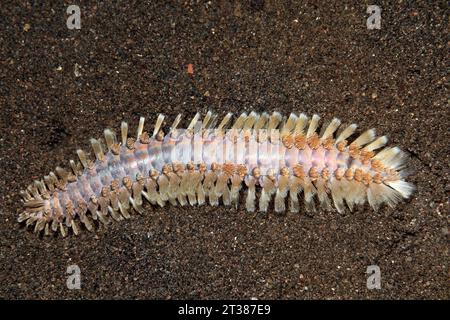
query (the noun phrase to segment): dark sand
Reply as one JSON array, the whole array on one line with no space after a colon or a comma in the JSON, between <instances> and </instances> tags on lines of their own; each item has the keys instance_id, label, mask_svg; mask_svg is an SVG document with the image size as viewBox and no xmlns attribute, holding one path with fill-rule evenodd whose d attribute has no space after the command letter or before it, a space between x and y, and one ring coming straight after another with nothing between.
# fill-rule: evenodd
<instances>
[{"instance_id":1,"label":"dark sand","mask_svg":"<svg viewBox=\"0 0 450 320\"><path fill-rule=\"evenodd\" d=\"M414 4L379 3L383 10L381 30L367 30L366 25L366 4L331 4L327 1L282 6L276 1L247 1L241 5L225 2L203 5L126 2L120 4L82 4L82 30L67 30L65 5L30 5L31 1L11 1L0 6L0 147L0 196L0 298L188 298L349 299L449 298L448 257L449 132L448 85L446 57L448 50L446 3L431 5L422 2ZM394 209L386 208L375 214L367 205L347 214L320 212L313 214L255 215L222 207L146 208L145 216L114 224L106 231L67 238L39 238L16 223L21 204L18 192L33 180L74 158L76 147L88 148L89 137L100 137L105 127L118 128L122 119L127 119L134 129L140 115L146 116L150 127L159 112L164 112L171 121L181 111L186 117L184 124L198 111L205 112L210 108L219 112L270 111L318 113L327 120L335 116L364 128L375 127L379 134L388 134L391 142L411 154L411 166L416 172L410 179L419 187L412 199ZM78 264L82 273L82 290L68 290L66 286L66 267ZM367 290L365 268L377 264L382 270L381 290ZM194 76L186 74L189 62L194 65ZM79 65L77 78L74 73L75 65Z\"/></svg>"}]
</instances>

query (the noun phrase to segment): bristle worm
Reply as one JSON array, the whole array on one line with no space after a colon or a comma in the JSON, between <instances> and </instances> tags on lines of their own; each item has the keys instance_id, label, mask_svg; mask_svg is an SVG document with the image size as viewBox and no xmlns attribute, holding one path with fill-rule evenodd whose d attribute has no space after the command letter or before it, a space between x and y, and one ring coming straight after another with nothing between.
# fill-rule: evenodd
<instances>
[{"instance_id":1,"label":"bristle worm","mask_svg":"<svg viewBox=\"0 0 450 320\"><path fill-rule=\"evenodd\" d=\"M77 235L84 228L91 231L98 225L129 218L133 212L144 213L143 199L153 205L202 205L208 202L214 206L221 204L237 206L241 193L246 193L245 206L248 211L268 211L273 201L274 211L300 212L299 196L303 196L306 211L316 211L316 199L321 208L332 211L333 206L338 212L368 202L375 211L383 204L394 206L403 198L409 198L414 190L414 185L406 181L406 155L398 147L385 147L388 139L384 136L377 138L374 129L365 131L350 143L346 140L356 131L357 125L341 126L340 119L334 118L318 132L320 116L314 114L310 120L304 113L298 116L292 113L286 118L277 112L271 114L243 113L237 117L234 123L230 123L232 115L227 113L216 128L217 115L209 111L203 120L196 114L185 130L178 128L181 118L180 114L164 134L163 127L165 117L159 114L151 137L145 130L143 116L139 121L136 135L130 136L128 124L122 121L120 141L111 129L104 130L105 145L99 139L91 139L95 159L90 158L83 150L76 150L80 162L70 161L70 171L58 167L42 180L36 181L20 193L24 201L24 210L19 216L18 221L34 227L36 234L42 231L47 235L58 232L65 236L71 231Z\"/></svg>"}]
</instances>

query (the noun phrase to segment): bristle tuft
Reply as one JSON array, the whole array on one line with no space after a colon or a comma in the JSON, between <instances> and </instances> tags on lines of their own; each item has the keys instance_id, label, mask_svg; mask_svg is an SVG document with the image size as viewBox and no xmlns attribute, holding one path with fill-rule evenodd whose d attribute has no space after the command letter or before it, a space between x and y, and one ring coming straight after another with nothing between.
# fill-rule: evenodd
<instances>
[{"instance_id":1,"label":"bristle tuft","mask_svg":"<svg viewBox=\"0 0 450 320\"><path fill-rule=\"evenodd\" d=\"M164 116L163 114L159 114L157 119L156 122L152 137L153 138L155 138L160 130L161 127L164 120Z\"/></svg>"},{"instance_id":2,"label":"bristle tuft","mask_svg":"<svg viewBox=\"0 0 450 320\"><path fill-rule=\"evenodd\" d=\"M386 182L387 185L399 192L402 196L402 197L406 199L410 197L415 190L415 186L411 183L401 180L397 180L395 181L390 181Z\"/></svg>"},{"instance_id":3,"label":"bristle tuft","mask_svg":"<svg viewBox=\"0 0 450 320\"><path fill-rule=\"evenodd\" d=\"M228 113L222 120L218 127L217 126L217 131L222 132L223 134L223 130L231 119L232 117L232 113Z\"/></svg>"},{"instance_id":4,"label":"bristle tuft","mask_svg":"<svg viewBox=\"0 0 450 320\"><path fill-rule=\"evenodd\" d=\"M178 114L173 123L171 127L170 126L170 131L168 132L172 133L175 133L178 126L181 120L182 116L181 114Z\"/></svg>"},{"instance_id":5,"label":"bristle tuft","mask_svg":"<svg viewBox=\"0 0 450 320\"><path fill-rule=\"evenodd\" d=\"M124 145L125 147L128 137L128 124L126 122L122 122L121 125L121 133L122 145Z\"/></svg>"},{"instance_id":6,"label":"bristle tuft","mask_svg":"<svg viewBox=\"0 0 450 320\"><path fill-rule=\"evenodd\" d=\"M349 137L356 131L357 127L357 125L356 124L352 124L346 128L341 132L336 140L336 144L345 140Z\"/></svg>"},{"instance_id":7,"label":"bristle tuft","mask_svg":"<svg viewBox=\"0 0 450 320\"><path fill-rule=\"evenodd\" d=\"M304 134L304 130L308 122L308 116L303 113L301 113L296 122L295 128L294 130L294 134L298 135L300 134Z\"/></svg>"},{"instance_id":8,"label":"bristle tuft","mask_svg":"<svg viewBox=\"0 0 450 320\"><path fill-rule=\"evenodd\" d=\"M187 129L189 132L189 130L193 130L200 117L200 113L196 113L196 114L191 121Z\"/></svg>"},{"instance_id":9,"label":"bristle tuft","mask_svg":"<svg viewBox=\"0 0 450 320\"><path fill-rule=\"evenodd\" d=\"M232 127L232 129L238 129L236 130L242 129L243 126L247 118L247 115L244 111L236 120Z\"/></svg>"},{"instance_id":10,"label":"bristle tuft","mask_svg":"<svg viewBox=\"0 0 450 320\"><path fill-rule=\"evenodd\" d=\"M79 148L76 152L78 156L80 161L84 168L88 168L89 167L88 162L87 156L86 155L84 151L80 149Z\"/></svg>"},{"instance_id":11,"label":"bristle tuft","mask_svg":"<svg viewBox=\"0 0 450 320\"><path fill-rule=\"evenodd\" d=\"M370 151L376 150L380 148L385 146L388 141L387 137L385 136L381 136L374 141L369 144L363 148L363 150L371 152Z\"/></svg>"},{"instance_id":12,"label":"bristle tuft","mask_svg":"<svg viewBox=\"0 0 450 320\"><path fill-rule=\"evenodd\" d=\"M277 128L280 123L282 119L282 115L278 112L274 111L276 112L273 112L269 119L268 125L267 126L267 130L270 131Z\"/></svg>"},{"instance_id":13,"label":"bristle tuft","mask_svg":"<svg viewBox=\"0 0 450 320\"><path fill-rule=\"evenodd\" d=\"M144 128L145 119L144 117L140 117L140 118L137 131L137 137L136 139L138 140L142 133Z\"/></svg>"},{"instance_id":14,"label":"bristle tuft","mask_svg":"<svg viewBox=\"0 0 450 320\"><path fill-rule=\"evenodd\" d=\"M99 141L93 138L91 139L90 140L91 144L95 155L97 160L102 161L104 160L104 154L101 145Z\"/></svg>"},{"instance_id":15,"label":"bristle tuft","mask_svg":"<svg viewBox=\"0 0 450 320\"><path fill-rule=\"evenodd\" d=\"M308 138L312 136L316 131L317 130L320 118L317 114L314 114L310 122L306 137Z\"/></svg>"},{"instance_id":16,"label":"bristle tuft","mask_svg":"<svg viewBox=\"0 0 450 320\"><path fill-rule=\"evenodd\" d=\"M281 130L281 133L284 134L288 134L292 133L295 127L298 117L293 113L291 113L285 124L283 126Z\"/></svg>"},{"instance_id":17,"label":"bristle tuft","mask_svg":"<svg viewBox=\"0 0 450 320\"><path fill-rule=\"evenodd\" d=\"M360 147L361 147L371 142L375 139L376 135L375 129L369 129L360 135L356 140L352 142L352 146L353 145Z\"/></svg>"},{"instance_id":18,"label":"bristle tuft","mask_svg":"<svg viewBox=\"0 0 450 320\"><path fill-rule=\"evenodd\" d=\"M334 132L337 130L341 123L341 122L338 118L334 118L331 122L327 127L324 132L321 138L322 142L323 141L333 136Z\"/></svg>"},{"instance_id":19,"label":"bristle tuft","mask_svg":"<svg viewBox=\"0 0 450 320\"><path fill-rule=\"evenodd\" d=\"M105 129L104 131L104 135L107 147L110 150L113 144L116 143L116 139L115 135L113 131L109 129Z\"/></svg>"}]
</instances>

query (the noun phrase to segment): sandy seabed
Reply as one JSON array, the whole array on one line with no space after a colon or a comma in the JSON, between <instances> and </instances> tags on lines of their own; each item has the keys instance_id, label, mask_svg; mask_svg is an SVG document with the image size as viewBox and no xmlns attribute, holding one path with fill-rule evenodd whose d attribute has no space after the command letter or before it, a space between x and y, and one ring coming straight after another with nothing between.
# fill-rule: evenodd
<instances>
[{"instance_id":1,"label":"sandy seabed","mask_svg":"<svg viewBox=\"0 0 450 320\"><path fill-rule=\"evenodd\" d=\"M167 298L350 299L374 299L449 298L448 263L449 125L446 3L381 4L381 30L367 30L367 5L358 2L305 1L283 6L276 1L247 1L243 4L225 1L195 4L160 1L93 4L83 2L81 8L81 30L69 30L66 25L68 4L31 5L29 1L16 1L0 6L0 202L0 297L9 299L96 298ZM162 112L171 120L179 113L184 113L184 126L197 111L205 113L209 108L219 113L248 111L319 114L327 120L337 116L346 123L358 123L361 129L373 127L411 155L410 163L415 173L410 179L418 188L411 200L393 209L386 207L376 213L367 205L345 214L319 211L313 214L248 214L242 205L238 210L221 207L147 207L144 216L136 216L93 234L86 232L77 237L39 238L15 222L22 205L18 192L31 182L75 157L75 148L89 148L89 137L100 137L105 127L118 128L124 118L134 129L140 116L146 116L148 126ZM81 290L69 290L66 285L68 266L75 264L81 269ZM381 273L381 290L367 290L367 266L379 265Z\"/></svg>"}]
</instances>

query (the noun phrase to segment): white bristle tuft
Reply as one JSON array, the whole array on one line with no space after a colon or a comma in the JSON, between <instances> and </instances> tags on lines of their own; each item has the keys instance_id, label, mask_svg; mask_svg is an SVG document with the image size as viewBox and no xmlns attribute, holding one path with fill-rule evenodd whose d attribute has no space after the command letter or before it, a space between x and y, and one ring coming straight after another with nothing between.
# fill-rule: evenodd
<instances>
[{"instance_id":1,"label":"white bristle tuft","mask_svg":"<svg viewBox=\"0 0 450 320\"><path fill-rule=\"evenodd\" d=\"M191 121L187 129L189 132L189 130L193 130L200 117L200 113L196 113L196 114L192 120Z\"/></svg>"},{"instance_id":2,"label":"white bristle tuft","mask_svg":"<svg viewBox=\"0 0 450 320\"><path fill-rule=\"evenodd\" d=\"M262 129L265 125L269 118L269 116L265 111L264 114L263 112L256 123L255 122L254 129L257 130Z\"/></svg>"},{"instance_id":3,"label":"white bristle tuft","mask_svg":"<svg viewBox=\"0 0 450 320\"><path fill-rule=\"evenodd\" d=\"M139 139L139 138L141 135L143 131L144 127L145 119L144 117L140 117L139 123L137 131L137 138L135 139Z\"/></svg>"},{"instance_id":4,"label":"white bristle tuft","mask_svg":"<svg viewBox=\"0 0 450 320\"><path fill-rule=\"evenodd\" d=\"M156 122L152 137L155 138L158 133L159 132L161 127L164 120L164 116L163 114L159 114L157 119Z\"/></svg>"},{"instance_id":5,"label":"white bristle tuft","mask_svg":"<svg viewBox=\"0 0 450 320\"><path fill-rule=\"evenodd\" d=\"M292 133L295 127L298 117L293 113L291 113L286 122L281 130L281 133L284 134L288 134Z\"/></svg>"},{"instance_id":6,"label":"white bristle tuft","mask_svg":"<svg viewBox=\"0 0 450 320\"><path fill-rule=\"evenodd\" d=\"M391 148L386 148L381 151L373 157L373 159L381 161L384 166L390 168L394 168L394 169L398 168L403 164L406 159L406 157L398 147L393 147Z\"/></svg>"},{"instance_id":7,"label":"white bristle tuft","mask_svg":"<svg viewBox=\"0 0 450 320\"><path fill-rule=\"evenodd\" d=\"M360 135L356 140L352 142L352 145L357 145L355 146L361 147L371 142L375 139L376 135L375 129L369 129Z\"/></svg>"},{"instance_id":8,"label":"white bristle tuft","mask_svg":"<svg viewBox=\"0 0 450 320\"><path fill-rule=\"evenodd\" d=\"M372 183L368 189L367 187L367 198L369 203L376 212L382 204L385 203L390 207L395 207L396 204L402 200L402 196L400 192L384 184L380 184Z\"/></svg>"},{"instance_id":9,"label":"white bristle tuft","mask_svg":"<svg viewBox=\"0 0 450 320\"><path fill-rule=\"evenodd\" d=\"M211 119L212 115L212 112L210 111L208 111L204 118L202 123L202 127L203 129L206 128Z\"/></svg>"},{"instance_id":10,"label":"white bristle tuft","mask_svg":"<svg viewBox=\"0 0 450 320\"><path fill-rule=\"evenodd\" d=\"M104 131L104 135L107 147L110 149L112 145L116 142L116 138L114 133L113 131L109 129L105 129Z\"/></svg>"},{"instance_id":11,"label":"white bristle tuft","mask_svg":"<svg viewBox=\"0 0 450 320\"><path fill-rule=\"evenodd\" d=\"M251 129L255 124L258 120L259 118L259 114L255 112L251 112L248 116L244 124L243 129L246 130Z\"/></svg>"},{"instance_id":12,"label":"white bristle tuft","mask_svg":"<svg viewBox=\"0 0 450 320\"><path fill-rule=\"evenodd\" d=\"M386 147L375 155L373 158L374 159L382 161L387 157L391 157L396 155L400 150L398 147Z\"/></svg>"},{"instance_id":13,"label":"white bristle tuft","mask_svg":"<svg viewBox=\"0 0 450 320\"><path fill-rule=\"evenodd\" d=\"M232 127L232 129L238 129L236 130L242 129L243 126L247 118L247 113L243 112L236 120Z\"/></svg>"},{"instance_id":14,"label":"white bristle tuft","mask_svg":"<svg viewBox=\"0 0 450 320\"><path fill-rule=\"evenodd\" d=\"M325 140L333 136L334 132L337 130L341 123L341 122L338 118L334 118L331 122L327 127L324 132L321 138L321 140Z\"/></svg>"},{"instance_id":15,"label":"white bristle tuft","mask_svg":"<svg viewBox=\"0 0 450 320\"><path fill-rule=\"evenodd\" d=\"M91 144L95 155L98 161L103 161L104 157L104 154L101 145L99 141L93 138L91 138L90 141Z\"/></svg>"},{"instance_id":16,"label":"white bristle tuft","mask_svg":"<svg viewBox=\"0 0 450 320\"><path fill-rule=\"evenodd\" d=\"M320 118L317 114L314 114L310 122L306 137L308 138L312 136L316 131L317 130Z\"/></svg>"},{"instance_id":17,"label":"white bristle tuft","mask_svg":"<svg viewBox=\"0 0 450 320\"><path fill-rule=\"evenodd\" d=\"M217 128L218 131L222 131L231 119L232 117L232 113L228 113L223 119Z\"/></svg>"},{"instance_id":18,"label":"white bristle tuft","mask_svg":"<svg viewBox=\"0 0 450 320\"><path fill-rule=\"evenodd\" d=\"M406 199L410 197L415 190L415 186L411 183L401 180L398 180L394 181L389 181L385 183L397 191Z\"/></svg>"},{"instance_id":19,"label":"white bristle tuft","mask_svg":"<svg viewBox=\"0 0 450 320\"><path fill-rule=\"evenodd\" d=\"M301 113L296 122L296 125L294 130L294 134L298 135L299 134L303 134L304 132L304 130L308 122L308 117L303 113Z\"/></svg>"},{"instance_id":20,"label":"white bristle tuft","mask_svg":"<svg viewBox=\"0 0 450 320\"><path fill-rule=\"evenodd\" d=\"M76 152L78 156L80 161L84 168L87 168L88 166L87 156L86 155L84 151L80 149L79 148Z\"/></svg>"},{"instance_id":21,"label":"white bristle tuft","mask_svg":"<svg viewBox=\"0 0 450 320\"><path fill-rule=\"evenodd\" d=\"M336 144L345 140L349 137L356 131L357 127L357 125L356 124L352 124L349 126L341 132L336 140Z\"/></svg>"},{"instance_id":22,"label":"white bristle tuft","mask_svg":"<svg viewBox=\"0 0 450 320\"><path fill-rule=\"evenodd\" d=\"M170 128L170 133L171 133L175 132L181 120L182 115L180 114L178 114L173 123L171 127Z\"/></svg>"},{"instance_id":23,"label":"white bristle tuft","mask_svg":"<svg viewBox=\"0 0 450 320\"><path fill-rule=\"evenodd\" d=\"M385 136L384 136L377 138L377 139L369 144L363 148L363 150L371 152L370 151L376 150L380 148L385 146L388 141L387 137Z\"/></svg>"},{"instance_id":24,"label":"white bristle tuft","mask_svg":"<svg viewBox=\"0 0 450 320\"><path fill-rule=\"evenodd\" d=\"M128 136L128 124L126 122L122 122L121 125L121 131L122 145L126 145L126 143Z\"/></svg>"},{"instance_id":25,"label":"white bristle tuft","mask_svg":"<svg viewBox=\"0 0 450 320\"><path fill-rule=\"evenodd\" d=\"M282 115L278 112L274 111L270 117L267 127L267 130L270 131L277 128L280 123L282 120Z\"/></svg>"}]
</instances>

